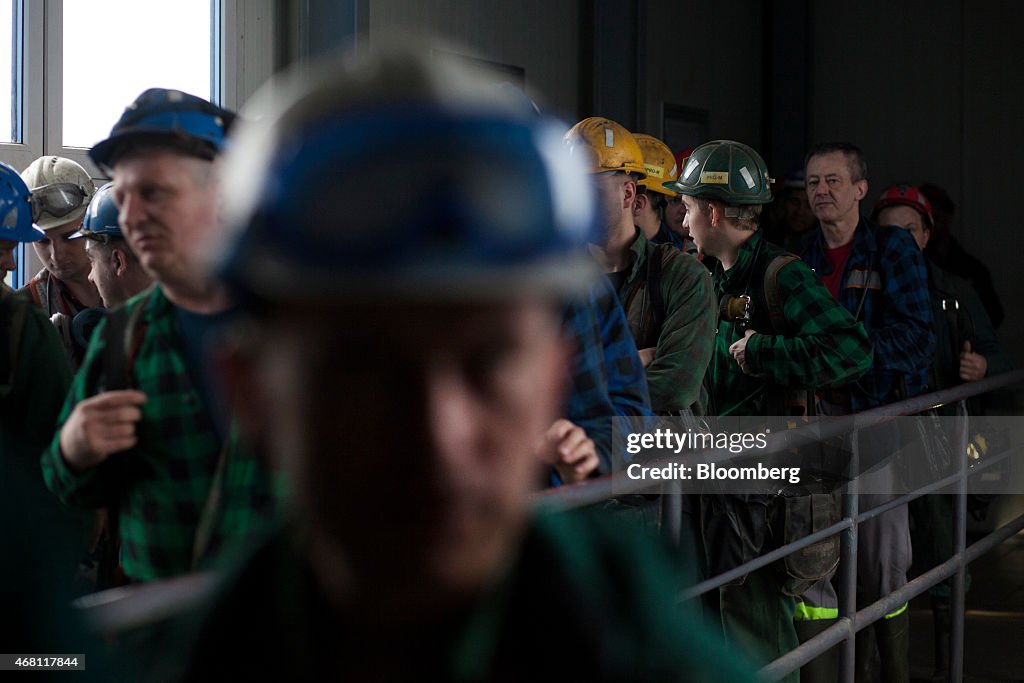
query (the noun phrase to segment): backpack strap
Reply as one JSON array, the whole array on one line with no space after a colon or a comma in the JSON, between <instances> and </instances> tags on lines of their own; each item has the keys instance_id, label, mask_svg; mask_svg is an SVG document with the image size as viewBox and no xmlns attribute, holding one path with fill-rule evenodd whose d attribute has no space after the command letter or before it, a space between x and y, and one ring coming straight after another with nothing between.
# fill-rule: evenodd
<instances>
[{"instance_id":1,"label":"backpack strap","mask_svg":"<svg viewBox=\"0 0 1024 683\"><path fill-rule=\"evenodd\" d=\"M782 253L773 257L766 267L763 280L763 292L773 334L780 336L790 335L792 331L785 318L782 295L778 283L778 274L786 265L801 259L792 253ZM805 415L810 416L816 414L815 399L814 392L809 390L793 391L784 390L772 384L767 391L766 410L769 415L784 415L793 408L790 404L803 404Z\"/></svg>"},{"instance_id":2,"label":"backpack strap","mask_svg":"<svg viewBox=\"0 0 1024 683\"><path fill-rule=\"evenodd\" d=\"M48 312L48 302L44 303L46 295L46 286L44 280L37 280L28 287L29 293L35 305Z\"/></svg>"},{"instance_id":3,"label":"backpack strap","mask_svg":"<svg viewBox=\"0 0 1024 683\"><path fill-rule=\"evenodd\" d=\"M646 344L642 346L638 344L638 348L653 347L657 345L667 314L665 300L663 271L666 263L671 263L674 259L682 256L682 252L667 244L655 245L645 265L645 280L644 307L641 320L648 322L644 328Z\"/></svg>"},{"instance_id":4,"label":"backpack strap","mask_svg":"<svg viewBox=\"0 0 1024 683\"><path fill-rule=\"evenodd\" d=\"M647 347L656 346L657 340L660 336L661 330L665 317L664 299L661 290L662 270L663 266L661 249L656 247L652 252L647 262L647 275L645 287L651 305L650 312L650 321L646 329ZM650 343L652 334L654 343Z\"/></svg>"},{"instance_id":5,"label":"backpack strap","mask_svg":"<svg viewBox=\"0 0 1024 683\"><path fill-rule=\"evenodd\" d=\"M107 324L104 330L105 345L103 354L101 391L129 389L133 365L144 338L148 325L141 322L141 318L151 299L153 290L148 293L129 314L126 307L121 306L107 313ZM111 588L123 584L120 568L119 506L112 503L106 507L107 514L103 539L99 546L97 565L97 589ZM111 476L120 476L115 472L111 472Z\"/></svg>"},{"instance_id":6,"label":"backpack strap","mask_svg":"<svg viewBox=\"0 0 1024 683\"><path fill-rule=\"evenodd\" d=\"M128 372L124 339L127 326L128 315L125 309L121 307L107 313L107 324L105 328L105 343L103 361L103 391L109 391L122 390L128 388Z\"/></svg>"},{"instance_id":7,"label":"backpack strap","mask_svg":"<svg viewBox=\"0 0 1024 683\"><path fill-rule=\"evenodd\" d=\"M795 254L785 253L775 256L768 264L764 273L763 290L771 324L774 334L779 335L785 335L790 331L785 321L782 297L777 283L778 274L787 264L800 259Z\"/></svg>"},{"instance_id":8,"label":"backpack strap","mask_svg":"<svg viewBox=\"0 0 1024 683\"><path fill-rule=\"evenodd\" d=\"M103 366L103 390L108 391L125 389L129 388L133 365L144 340L148 325L140 319L151 301L153 290L148 293L129 313L126 307L122 306L107 313L107 324L104 337L106 342L104 349Z\"/></svg>"},{"instance_id":9,"label":"backpack strap","mask_svg":"<svg viewBox=\"0 0 1024 683\"><path fill-rule=\"evenodd\" d=\"M192 569L198 569L211 546L219 519L222 502L225 475L231 439L230 434L225 436L220 451L216 467L211 482L209 490L198 520L191 553Z\"/></svg>"}]
</instances>

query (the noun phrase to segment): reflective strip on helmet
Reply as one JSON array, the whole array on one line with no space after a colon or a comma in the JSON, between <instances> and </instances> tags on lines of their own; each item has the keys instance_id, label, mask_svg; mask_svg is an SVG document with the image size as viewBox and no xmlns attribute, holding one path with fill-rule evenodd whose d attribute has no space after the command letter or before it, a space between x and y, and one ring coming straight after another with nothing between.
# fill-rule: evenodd
<instances>
[{"instance_id":1,"label":"reflective strip on helmet","mask_svg":"<svg viewBox=\"0 0 1024 683\"><path fill-rule=\"evenodd\" d=\"M751 174L746 166L740 168L740 173L747 185L749 189L753 189L757 186Z\"/></svg>"},{"instance_id":2,"label":"reflective strip on helmet","mask_svg":"<svg viewBox=\"0 0 1024 683\"><path fill-rule=\"evenodd\" d=\"M699 161L691 158L686 165L683 173L681 177L685 178L689 177L699 165Z\"/></svg>"},{"instance_id":3,"label":"reflective strip on helmet","mask_svg":"<svg viewBox=\"0 0 1024 683\"><path fill-rule=\"evenodd\" d=\"M605 136L605 145L608 147L614 147L614 131L610 128L604 128Z\"/></svg>"},{"instance_id":4,"label":"reflective strip on helmet","mask_svg":"<svg viewBox=\"0 0 1024 683\"><path fill-rule=\"evenodd\" d=\"M838 619L838 608L818 607L799 601L795 605L794 617L794 621L823 620Z\"/></svg>"}]
</instances>

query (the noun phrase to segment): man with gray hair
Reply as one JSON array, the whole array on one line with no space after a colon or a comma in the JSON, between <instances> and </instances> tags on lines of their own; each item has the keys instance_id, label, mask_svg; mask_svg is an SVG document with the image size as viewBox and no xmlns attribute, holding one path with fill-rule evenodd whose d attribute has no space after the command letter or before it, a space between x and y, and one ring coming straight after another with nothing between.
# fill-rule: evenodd
<instances>
[{"instance_id":1,"label":"man with gray hair","mask_svg":"<svg viewBox=\"0 0 1024 683\"><path fill-rule=\"evenodd\" d=\"M833 296L862 323L873 344L873 365L860 379L841 389L826 392L824 406L833 414L854 413L924 393L935 347L926 265L910 233L897 228L877 225L859 209L868 192L867 166L861 149L849 142L831 142L812 147L805 160L806 193L817 222L800 255L811 268L815 269ZM859 606L869 605L904 585L911 560L908 512L904 504L859 524L857 577L861 593ZM908 681L909 617L905 603L862 632L865 637L873 630L887 681ZM881 425L860 434L861 466L868 457L882 459L895 453L899 442L894 425ZM822 594L814 596L813 608L839 614L828 582L821 584ZM859 504L862 511L883 505L894 497L890 494L862 493ZM857 646L859 665L864 663L860 655L868 648ZM812 597L805 594L805 604L810 610Z\"/></svg>"},{"instance_id":2,"label":"man with gray hair","mask_svg":"<svg viewBox=\"0 0 1024 683\"><path fill-rule=\"evenodd\" d=\"M219 564L249 538L259 535L275 512L271 475L256 456L239 441L228 419L227 408L216 394L208 362L210 347L233 314L231 298L201 267L204 243L216 227L218 188L213 172L214 161L222 150L235 113L184 92L155 88L142 93L113 126L110 136L91 149L92 160L111 171L120 227L145 270L158 284L112 312L97 331L61 412L59 431L41 458L46 485L67 507L83 509L109 507L116 511L123 575L136 582L176 576L198 568Z\"/></svg>"}]
</instances>

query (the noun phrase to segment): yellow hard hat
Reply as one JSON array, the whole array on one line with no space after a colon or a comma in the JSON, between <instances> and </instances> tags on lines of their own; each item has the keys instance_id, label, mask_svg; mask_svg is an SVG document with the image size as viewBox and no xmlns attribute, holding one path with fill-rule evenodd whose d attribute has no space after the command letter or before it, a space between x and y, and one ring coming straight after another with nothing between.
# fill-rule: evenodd
<instances>
[{"instance_id":1,"label":"yellow hard hat","mask_svg":"<svg viewBox=\"0 0 1024 683\"><path fill-rule=\"evenodd\" d=\"M609 119L601 117L590 117L579 122L566 133L564 140L573 155L585 155L586 162L592 173L600 173L610 171L619 171L636 174L639 180L647 177L643 154L633 135L621 125Z\"/></svg>"},{"instance_id":2,"label":"yellow hard hat","mask_svg":"<svg viewBox=\"0 0 1024 683\"><path fill-rule=\"evenodd\" d=\"M677 193L663 186L663 183L675 181L679 174L674 155L667 145L655 137L645 134L634 134L634 138L641 150L647 177L638 184L652 191L675 197Z\"/></svg>"}]
</instances>

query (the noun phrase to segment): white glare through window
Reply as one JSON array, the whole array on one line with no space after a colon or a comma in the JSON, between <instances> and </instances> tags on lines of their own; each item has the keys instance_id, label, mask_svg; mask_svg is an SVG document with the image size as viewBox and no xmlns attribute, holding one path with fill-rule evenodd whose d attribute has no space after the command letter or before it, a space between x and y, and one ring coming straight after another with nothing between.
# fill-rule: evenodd
<instances>
[{"instance_id":1,"label":"white glare through window","mask_svg":"<svg viewBox=\"0 0 1024 683\"><path fill-rule=\"evenodd\" d=\"M63 147L90 147L106 136L127 105L146 89L156 87L179 89L207 99L211 99L211 67L213 63L212 12L217 0L176 0L172 2L157 2L152 0L63 0Z\"/></svg>"}]
</instances>

